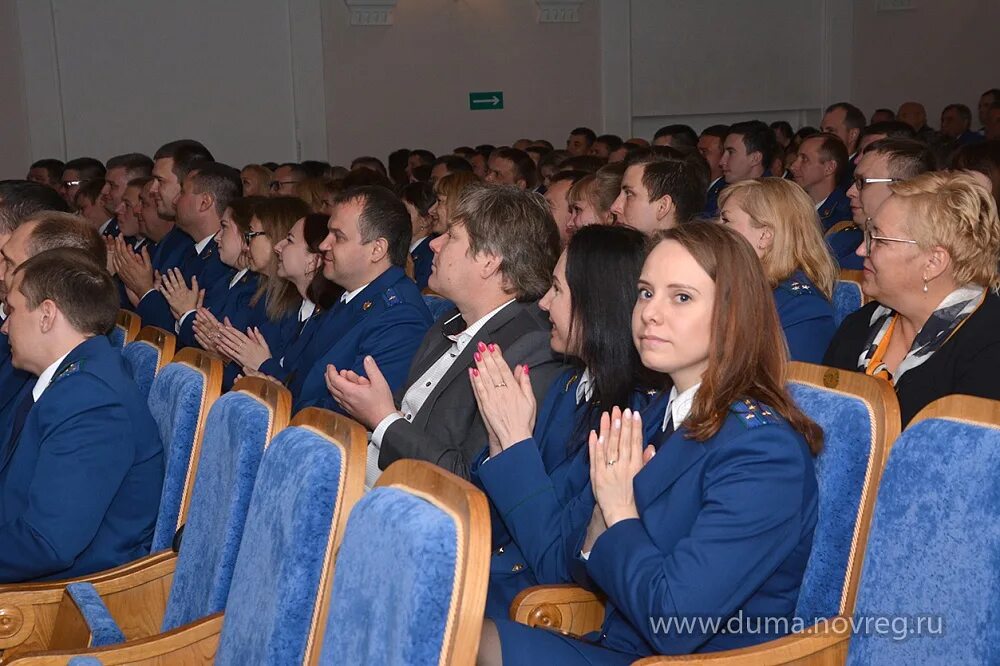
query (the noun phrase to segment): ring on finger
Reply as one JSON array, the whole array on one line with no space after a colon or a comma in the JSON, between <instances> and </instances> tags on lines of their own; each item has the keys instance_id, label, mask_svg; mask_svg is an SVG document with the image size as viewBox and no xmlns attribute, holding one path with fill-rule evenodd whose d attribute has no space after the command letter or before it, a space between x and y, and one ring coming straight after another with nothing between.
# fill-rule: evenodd
<instances>
[{"instance_id":1,"label":"ring on finger","mask_svg":"<svg viewBox=\"0 0 1000 666\"><path fill-rule=\"evenodd\" d=\"M613 466L617 461L618 460L608 460L606 464L609 467Z\"/></svg>"}]
</instances>

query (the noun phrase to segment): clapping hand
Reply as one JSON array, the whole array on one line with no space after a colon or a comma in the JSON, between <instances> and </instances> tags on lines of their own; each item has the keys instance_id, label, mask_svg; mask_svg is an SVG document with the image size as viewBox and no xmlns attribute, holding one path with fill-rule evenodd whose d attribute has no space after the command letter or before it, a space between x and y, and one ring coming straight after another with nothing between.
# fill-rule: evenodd
<instances>
[{"instance_id":1,"label":"clapping hand","mask_svg":"<svg viewBox=\"0 0 1000 666\"><path fill-rule=\"evenodd\" d=\"M161 280L160 289L168 303L175 318L179 318L185 313L196 309L202 305L205 294L204 290L200 290L196 276L192 276L190 288L188 287L185 278L179 269L175 267L161 274Z\"/></svg>"},{"instance_id":2,"label":"clapping hand","mask_svg":"<svg viewBox=\"0 0 1000 666\"><path fill-rule=\"evenodd\" d=\"M363 363L367 377L362 376L349 369L339 370L333 365L328 365L325 374L326 385L330 393L351 416L372 431L385 417L396 411L391 389L372 356L365 356Z\"/></svg>"},{"instance_id":3,"label":"clapping hand","mask_svg":"<svg viewBox=\"0 0 1000 666\"><path fill-rule=\"evenodd\" d=\"M518 364L513 373L503 357L499 345L480 342L474 355L476 367L470 370L470 379L480 412L490 436L490 456L497 455L503 450L519 442L532 437L537 408L527 366Z\"/></svg>"}]
</instances>

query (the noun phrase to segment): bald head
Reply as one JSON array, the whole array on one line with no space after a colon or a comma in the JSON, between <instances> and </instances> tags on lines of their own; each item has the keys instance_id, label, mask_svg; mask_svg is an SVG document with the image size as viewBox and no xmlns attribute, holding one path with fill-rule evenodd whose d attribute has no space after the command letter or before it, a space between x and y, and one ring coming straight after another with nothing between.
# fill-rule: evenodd
<instances>
[{"instance_id":1,"label":"bald head","mask_svg":"<svg viewBox=\"0 0 1000 666\"><path fill-rule=\"evenodd\" d=\"M926 112L924 107L920 102L904 102L899 108L897 115L897 119L908 124L913 128L915 132L918 132L926 126Z\"/></svg>"}]
</instances>

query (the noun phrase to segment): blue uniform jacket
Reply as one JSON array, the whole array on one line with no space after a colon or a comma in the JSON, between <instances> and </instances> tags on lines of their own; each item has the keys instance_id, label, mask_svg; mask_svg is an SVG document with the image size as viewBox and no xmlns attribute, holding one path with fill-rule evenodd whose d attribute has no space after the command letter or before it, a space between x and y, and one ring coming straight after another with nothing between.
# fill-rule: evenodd
<instances>
[{"instance_id":1,"label":"blue uniform jacket","mask_svg":"<svg viewBox=\"0 0 1000 666\"><path fill-rule=\"evenodd\" d=\"M791 360L812 363L821 363L826 350L836 331L836 327L833 304L813 284L801 271L796 271L792 276L778 284L773 291L780 322L788 344Z\"/></svg>"},{"instance_id":2,"label":"blue uniform jacket","mask_svg":"<svg viewBox=\"0 0 1000 666\"><path fill-rule=\"evenodd\" d=\"M822 204L817 211L822 227L824 233L830 229L836 223L853 219L850 201L846 193L846 191L838 188L833 191Z\"/></svg>"},{"instance_id":3,"label":"blue uniform jacket","mask_svg":"<svg viewBox=\"0 0 1000 666\"><path fill-rule=\"evenodd\" d=\"M693 630L681 631L676 626L656 627L657 618L729 618L741 613L743 618L789 618L793 615L816 524L818 492L812 456L802 436L766 406L750 401L735 401L718 433L704 442L687 439L683 426L671 435L648 464L636 476L633 483L639 518L622 520L598 537L585 564L591 578L608 597L602 632L589 636L600 646L635 655L680 654L738 648L779 637L749 622L749 631L708 631L696 624ZM571 556L581 562L582 535Z\"/></svg>"},{"instance_id":4,"label":"blue uniform jacket","mask_svg":"<svg viewBox=\"0 0 1000 666\"><path fill-rule=\"evenodd\" d=\"M0 582L70 578L113 567L148 554L156 519L164 472L163 445L143 395L134 383L117 349L103 336L96 336L80 344L67 355L45 392L32 407L13 446L6 442L0 465Z\"/></svg>"},{"instance_id":5,"label":"blue uniform jacket","mask_svg":"<svg viewBox=\"0 0 1000 666\"><path fill-rule=\"evenodd\" d=\"M726 181L724 177L719 177L717 181L708 188L706 199L706 205L699 217L706 218L715 218L719 213L718 197L721 192L727 185Z\"/></svg>"},{"instance_id":6,"label":"blue uniform jacket","mask_svg":"<svg viewBox=\"0 0 1000 666\"><path fill-rule=\"evenodd\" d=\"M414 268L414 280L420 290L427 288L429 279L431 272L434 253L430 247L430 243L437 235L433 235L424 238L410 254L413 260Z\"/></svg>"},{"instance_id":7,"label":"blue uniform jacket","mask_svg":"<svg viewBox=\"0 0 1000 666\"><path fill-rule=\"evenodd\" d=\"M591 428L596 428L603 407L596 407L589 423L579 423L586 415L588 402L576 405L575 397L580 371L569 370L554 381L538 414L533 438L518 443L483 464L489 449L483 451L473 465L471 480L485 490L490 502L493 531L493 549L486 613L488 618L507 619L510 603L520 591L533 585L575 582L590 586L583 567L573 566L566 554L584 532L593 512L595 500L590 488L589 450L586 441ZM643 411L646 441L652 441L661 426L667 397L663 395L653 403L651 393L635 391L629 407ZM571 447L570 437L578 437L577 446Z\"/></svg>"},{"instance_id":8,"label":"blue uniform jacket","mask_svg":"<svg viewBox=\"0 0 1000 666\"><path fill-rule=\"evenodd\" d=\"M231 268L219 260L217 243L213 237L199 254L195 254L193 242L184 252L182 260L178 265L187 285L191 286L192 277L196 276L199 288L208 290L218 281L225 280L227 275L231 275ZM142 320L144 325L154 325L169 331L173 329L175 321L165 297L159 291L153 290L142 297L136 309ZM165 266L160 272L173 266ZM171 233L179 230L175 228Z\"/></svg>"},{"instance_id":9,"label":"blue uniform jacket","mask_svg":"<svg viewBox=\"0 0 1000 666\"><path fill-rule=\"evenodd\" d=\"M4 441L11 429L14 413L26 386L33 383L34 377L28 372L15 368L12 363L11 352L7 335L0 332L0 442Z\"/></svg>"},{"instance_id":10,"label":"blue uniform jacket","mask_svg":"<svg viewBox=\"0 0 1000 666\"><path fill-rule=\"evenodd\" d=\"M120 302L120 308L130 310L134 309L128 297L124 283L115 275L115 281L119 292ZM156 243L148 239L143 245L137 249L134 243L129 243L129 246L135 254L140 254L143 247L149 253L151 260L156 247Z\"/></svg>"},{"instance_id":11,"label":"blue uniform jacket","mask_svg":"<svg viewBox=\"0 0 1000 666\"><path fill-rule=\"evenodd\" d=\"M864 239L863 230L856 224L852 224L836 231L826 237L826 241L833 255L841 269L856 270L862 270L864 259L856 254L857 249L862 243Z\"/></svg>"},{"instance_id":12,"label":"blue uniform jacket","mask_svg":"<svg viewBox=\"0 0 1000 666\"><path fill-rule=\"evenodd\" d=\"M332 364L338 369L351 369L364 377L363 358L371 354L394 393L404 384L411 361L433 320L419 290L400 267L392 266L367 286L348 303L337 303L325 319L328 335L314 337L312 341L322 351L311 364L298 366L302 369L289 384L293 397L293 412L309 406L316 406L343 411L326 388L325 373L327 365Z\"/></svg>"},{"instance_id":13,"label":"blue uniform jacket","mask_svg":"<svg viewBox=\"0 0 1000 666\"><path fill-rule=\"evenodd\" d=\"M249 302L256 290L258 283L258 275L248 270L231 288L229 284L237 272L231 267L227 274L207 288L203 306L211 312L220 323L228 316L237 330L245 331L251 311ZM178 347L199 346L194 336L193 325L197 314L191 313L178 326Z\"/></svg>"},{"instance_id":14,"label":"blue uniform jacket","mask_svg":"<svg viewBox=\"0 0 1000 666\"><path fill-rule=\"evenodd\" d=\"M258 370L279 380L287 385L293 382L299 366L300 359L307 358L309 363L325 351L313 343L314 337L322 340L331 338L324 331L328 325L328 317L330 310L322 311L317 307L313 314L301 324L297 322L293 330L292 337L285 347L283 354L271 347L272 356L261 364ZM308 365L302 365L304 371L308 371Z\"/></svg>"}]
</instances>

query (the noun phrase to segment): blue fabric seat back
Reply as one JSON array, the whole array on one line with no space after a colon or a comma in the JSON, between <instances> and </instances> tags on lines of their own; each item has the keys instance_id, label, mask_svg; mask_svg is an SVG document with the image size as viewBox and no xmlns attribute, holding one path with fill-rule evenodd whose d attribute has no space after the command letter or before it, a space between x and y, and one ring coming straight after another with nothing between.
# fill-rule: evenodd
<instances>
[{"instance_id":1,"label":"blue fabric seat back","mask_svg":"<svg viewBox=\"0 0 1000 666\"><path fill-rule=\"evenodd\" d=\"M266 444L272 415L268 407L254 397L242 392L224 394L215 402L208 416L184 534L162 627L164 632L224 609L255 479Z\"/></svg>"},{"instance_id":2,"label":"blue fabric seat back","mask_svg":"<svg viewBox=\"0 0 1000 666\"><path fill-rule=\"evenodd\" d=\"M227 604L216 664L300 664L304 662L309 635L318 619L318 594L332 540L335 511L344 481L342 449L310 429L293 426L285 429L276 436L264 455L253 492Z\"/></svg>"},{"instance_id":3,"label":"blue fabric seat back","mask_svg":"<svg viewBox=\"0 0 1000 666\"><path fill-rule=\"evenodd\" d=\"M439 663L450 610L455 594L455 578L458 565L458 529L452 516L427 500L394 487L377 487L359 501L351 512L337 559L329 612L320 659L320 664L392 664L401 666Z\"/></svg>"},{"instance_id":4,"label":"blue fabric seat back","mask_svg":"<svg viewBox=\"0 0 1000 666\"><path fill-rule=\"evenodd\" d=\"M824 448L816 460L819 495L818 517L809 561L804 575L795 615L811 625L815 619L833 617L840 612L841 601L865 480L871 463L875 433L872 411L863 399L848 394L803 383L790 382L789 387L793 398L802 411L821 426L824 432Z\"/></svg>"},{"instance_id":5,"label":"blue fabric seat back","mask_svg":"<svg viewBox=\"0 0 1000 666\"><path fill-rule=\"evenodd\" d=\"M108 334L108 337L113 347L120 349L123 349L126 343L126 332L123 327L116 325L112 329Z\"/></svg>"},{"instance_id":6,"label":"blue fabric seat back","mask_svg":"<svg viewBox=\"0 0 1000 666\"><path fill-rule=\"evenodd\" d=\"M133 379L144 395L148 398L156 373L159 362L159 352L156 347L146 341L137 341L126 344L122 352L122 356L128 368Z\"/></svg>"},{"instance_id":7,"label":"blue fabric seat back","mask_svg":"<svg viewBox=\"0 0 1000 666\"><path fill-rule=\"evenodd\" d=\"M148 401L151 413L157 424L165 455L165 475L158 515L150 552L156 552L169 548L178 526L178 520L195 441L200 414L206 388L205 375L188 365L181 363L171 363L164 367L152 382L149 390ZM150 347L144 343L133 343L130 347Z\"/></svg>"},{"instance_id":8,"label":"blue fabric seat back","mask_svg":"<svg viewBox=\"0 0 1000 666\"><path fill-rule=\"evenodd\" d=\"M440 296L424 294L423 299L431 313L435 322L442 316L456 307L451 301Z\"/></svg>"},{"instance_id":9,"label":"blue fabric seat back","mask_svg":"<svg viewBox=\"0 0 1000 666\"><path fill-rule=\"evenodd\" d=\"M888 635L875 630L854 632L849 648L848 664L1000 664L1000 446L1000 428L936 417L911 424L893 444L881 481L861 576L855 619L874 627L877 618L888 617L892 627ZM900 618L908 618L905 634Z\"/></svg>"},{"instance_id":10,"label":"blue fabric seat back","mask_svg":"<svg viewBox=\"0 0 1000 666\"><path fill-rule=\"evenodd\" d=\"M863 304L863 297L859 283L851 281L837 280L835 283L832 301L834 306L834 316L836 325L839 326L846 317L861 308Z\"/></svg>"}]
</instances>

